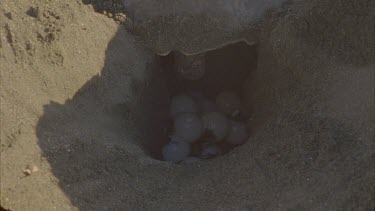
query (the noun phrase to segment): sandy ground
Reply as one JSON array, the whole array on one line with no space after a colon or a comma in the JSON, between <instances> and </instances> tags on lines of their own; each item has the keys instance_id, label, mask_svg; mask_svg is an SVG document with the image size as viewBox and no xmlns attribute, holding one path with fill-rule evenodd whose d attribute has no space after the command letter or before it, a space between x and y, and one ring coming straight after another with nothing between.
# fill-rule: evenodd
<instances>
[{"instance_id":1,"label":"sandy ground","mask_svg":"<svg viewBox=\"0 0 375 211\"><path fill-rule=\"evenodd\" d=\"M156 4L151 1L126 1L125 6L118 1L85 1L86 5L77 0L62 1L52 0L48 1L2 0L0 4L0 61L1 187L1 207L12 210L369 210L375 209L374 88L374 3L370 1L295 1L284 4L280 1L271 1L258 5L252 2L229 9L224 0L221 4L176 3L166 0ZM189 166L173 165L151 158L146 150L152 140L160 137L167 110L169 91L165 84L165 77L155 53L164 54L172 50L180 50L187 53L199 53L240 39L258 45L258 66L253 77L244 84L245 99L253 106L252 136L246 144L219 158ZM37 166L39 170L27 176L23 170L28 166Z\"/></svg>"}]
</instances>

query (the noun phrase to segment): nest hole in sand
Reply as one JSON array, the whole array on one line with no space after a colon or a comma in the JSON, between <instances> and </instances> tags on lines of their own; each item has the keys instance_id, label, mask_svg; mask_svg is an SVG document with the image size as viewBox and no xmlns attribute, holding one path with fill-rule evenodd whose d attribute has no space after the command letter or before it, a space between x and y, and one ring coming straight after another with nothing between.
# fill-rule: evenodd
<instances>
[{"instance_id":1,"label":"nest hole in sand","mask_svg":"<svg viewBox=\"0 0 375 211\"><path fill-rule=\"evenodd\" d=\"M165 82L167 92L166 97L160 99L169 101L161 103L169 109L147 109L148 118L155 120L148 122L149 128L154 128L141 145L145 152L155 159L163 160L162 150L165 145L169 143L173 134L175 134L174 123L174 118L170 114L171 100L174 96L185 95L192 97L192 99L203 98L215 103L217 95L223 92L232 92L240 98L242 108L239 115L227 115L229 121L235 121L243 123L251 139L251 132L247 120L252 116L252 106L247 96L251 95L248 85L253 78L257 65L257 45L249 45L244 42L238 42L221 48L201 53L204 57L205 67L205 72L203 76L198 79L190 80L182 77L176 69L178 66L176 59L181 53L173 51L167 55L163 56L156 56ZM202 150L213 145L209 140L212 135L210 131L202 132L201 137L196 141L190 145L190 152L188 157L202 157ZM221 156L241 144L231 144L223 139L220 142L216 141L214 145L219 147ZM211 155L203 156L204 158L212 158L217 156ZM154 119L162 119L164 122L158 122ZM203 114L196 114L201 119ZM155 93L153 90L150 94Z\"/></svg>"}]
</instances>

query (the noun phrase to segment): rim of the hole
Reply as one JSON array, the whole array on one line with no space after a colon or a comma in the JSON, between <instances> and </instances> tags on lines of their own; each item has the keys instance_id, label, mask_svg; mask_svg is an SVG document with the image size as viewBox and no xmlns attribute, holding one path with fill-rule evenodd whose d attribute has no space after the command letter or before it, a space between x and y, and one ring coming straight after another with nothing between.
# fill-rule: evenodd
<instances>
[{"instance_id":1,"label":"rim of the hole","mask_svg":"<svg viewBox=\"0 0 375 211\"><path fill-rule=\"evenodd\" d=\"M205 54L209 53L210 52L214 52L218 50L224 49L229 46L238 44L241 45L245 45L250 48L254 48L254 52L256 56L256 60L255 62L257 67L258 59L257 61L258 50L257 46L258 42L248 42L244 39L240 39L242 40L238 40L231 42L226 43L215 48L191 54L189 53L178 51L169 51L168 53L164 54L156 54L158 57L162 59L172 55L175 52L181 53L186 56L192 56L204 53ZM235 149L247 143L249 136L244 143L239 145L235 145L231 147L230 146L230 149L223 150L226 151L222 154L208 159L206 160L214 160L219 157L224 156L229 153L233 151ZM170 162L168 161L163 160L162 155L156 157L152 156L150 156L154 159L164 162ZM242 100L240 101L243 101L243 94L236 93L240 95ZM169 94L169 97L171 98L176 94ZM162 148L165 144L161 146L160 151L161 153L162 149ZM200 162L207 159L200 159L199 162ZM181 164L186 165L180 162L174 164ZM193 156L190 153L189 157ZM171 120L171 121L173 125L173 120ZM247 120L245 123L247 126ZM166 142L166 144L168 143L170 142ZM250 133L249 129L248 132ZM167 137L168 139L168 134Z\"/></svg>"}]
</instances>

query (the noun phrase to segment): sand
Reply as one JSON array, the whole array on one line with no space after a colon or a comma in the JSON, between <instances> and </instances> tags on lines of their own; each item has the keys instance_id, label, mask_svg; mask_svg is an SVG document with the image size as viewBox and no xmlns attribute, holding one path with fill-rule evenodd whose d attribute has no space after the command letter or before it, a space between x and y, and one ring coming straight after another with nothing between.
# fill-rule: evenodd
<instances>
[{"instance_id":1,"label":"sand","mask_svg":"<svg viewBox=\"0 0 375 211\"><path fill-rule=\"evenodd\" d=\"M48 1L2 0L0 4L0 55L1 207L10 210L371 210L375 209L374 86L374 33L375 7L373 1L325 0L301 1L268 1L243 3L225 0L214 2L164 0L159 2L149 0L107 1L52 0ZM166 85L167 77L158 57L176 49L190 55L221 47L240 40L257 45L257 67L243 85L243 93L251 114L251 136L247 143L218 158L190 165L175 165L155 159L155 140L162 140L167 117L170 91ZM25 174L25 170L35 166L39 170Z\"/></svg>"}]
</instances>

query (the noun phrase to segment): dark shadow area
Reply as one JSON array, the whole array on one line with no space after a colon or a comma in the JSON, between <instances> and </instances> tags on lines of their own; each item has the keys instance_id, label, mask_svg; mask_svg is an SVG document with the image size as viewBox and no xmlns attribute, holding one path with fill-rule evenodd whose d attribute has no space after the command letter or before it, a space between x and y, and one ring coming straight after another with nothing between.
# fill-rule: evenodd
<instances>
[{"instance_id":1,"label":"dark shadow area","mask_svg":"<svg viewBox=\"0 0 375 211\"><path fill-rule=\"evenodd\" d=\"M160 152L152 149L160 147L166 137L165 125L168 109L168 96L164 76L157 59L149 52L142 49L124 29L120 28L117 34L107 46L105 64L100 74L93 77L81 88L77 91L73 98L68 100L63 104L52 102L44 107L44 114L40 119L36 129L40 147L43 151L44 156L50 162L53 174L59 179L59 185L72 201L73 205L83 210L98 210L97 196L114 187L127 189L131 188L124 182L134 177L130 169L136 157L146 156L157 157ZM125 196L126 201L133 201L135 196ZM95 181L102 181L102 185L94 184ZM101 209L107 205L100 205ZM143 57L146 61L140 61Z\"/></svg>"},{"instance_id":2,"label":"dark shadow area","mask_svg":"<svg viewBox=\"0 0 375 211\"><path fill-rule=\"evenodd\" d=\"M104 66L100 74L89 80L74 96L63 104L52 102L44 106L44 115L40 118L36 130L40 147L51 166L51 170L58 180L58 184L74 205L81 210L146 210L150 208L198 208L216 208L219 203L229 209L226 205L241 206L250 210L276 210L280 208L302 210L314 208L332 210L339 208L369 208L372 204L373 182L372 163L374 159L373 146L373 130L360 134L371 124L363 120L362 126L348 122L343 118L327 116L331 112L325 104L326 90L319 87L321 81L329 80L324 76L337 74L339 70L333 69L326 74L323 69L317 68L306 71L307 65L291 67L277 63L281 60L288 61L296 59L284 59L295 49L285 52L282 47L279 54L272 54L278 48L265 49L258 64L257 46L249 46L243 43L238 43L206 53L207 74L198 81L182 81L174 75L172 54L165 57L156 56L147 50L121 27L117 34L108 45ZM202 90L210 99L222 90L231 90L241 96L246 95L247 111L252 115L253 109L251 100L253 85L257 93L254 105L260 107L257 119L260 125L251 136L251 142L239 147L237 152L212 162L193 170L183 167L173 169L164 162L160 162L160 149L168 141L169 109L171 95L195 89ZM338 109L352 101L345 98L330 108ZM347 94L343 88L331 92L332 97L342 93ZM253 71L261 64L261 71ZM244 93L244 83L248 84ZM368 110L358 111L367 114ZM356 130L354 126L362 127Z\"/></svg>"},{"instance_id":3,"label":"dark shadow area","mask_svg":"<svg viewBox=\"0 0 375 211\"><path fill-rule=\"evenodd\" d=\"M252 95L252 89L246 89L245 85L254 79L254 74L257 67L257 45L249 45L244 42L239 42L214 50L208 51L202 54L205 61L205 72L202 78L191 80L181 77L177 69L179 65L177 64L176 59L180 53L176 52L172 52L166 56L161 56L161 65L165 72L168 91L170 98L177 95L198 95L211 102L215 102L217 95L222 92L228 91L240 97L241 102L244 108L241 114L235 120L246 123L252 112L252 104L246 103L245 96ZM199 140L192 145L192 151L190 156L198 156L202 146L204 146L205 140L212 138L212 134L205 132ZM239 146L234 146L223 140L216 144L221 150L222 155L229 152ZM170 129L169 135L173 135L173 119L170 119L169 127Z\"/></svg>"},{"instance_id":4,"label":"dark shadow area","mask_svg":"<svg viewBox=\"0 0 375 211\"><path fill-rule=\"evenodd\" d=\"M94 134L98 132L95 128L106 129L119 139L115 144L121 144L121 139L127 140L144 150L147 155L160 160L161 147L168 142L168 128L170 124L169 113L169 101L171 97L180 93L195 91L201 92L214 101L217 94L222 91L232 91L242 96L244 82L250 79L252 71L256 69L257 56L256 51L256 46L249 46L245 43L236 43L220 49L211 51L206 53L206 62L207 72L201 80L184 80L177 77L176 72L173 68L173 53L167 56L154 56L151 62L147 62L146 70L139 70L139 72L129 72L128 70L119 68L119 64L128 59L122 56L128 53L119 51L119 45L126 45L123 38L114 38L108 46L106 63L100 75L94 77L78 90L74 97L62 105L53 102L45 107L45 114L38 124L38 133L41 138L41 144L43 148L49 148L51 144L51 139L45 137L46 131L50 130L50 134L63 131L66 125L66 130L75 130L89 127L94 132L86 135L97 138ZM72 145L77 141L68 141L67 145ZM124 32L118 36L127 36ZM56 145L62 144L56 141ZM55 126L51 126L52 121Z\"/></svg>"},{"instance_id":5,"label":"dark shadow area","mask_svg":"<svg viewBox=\"0 0 375 211\"><path fill-rule=\"evenodd\" d=\"M168 142L169 106L170 97L179 92L189 89L196 89L203 90L206 95L211 97L224 90L230 90L242 95L243 84L255 68L257 59L256 46L249 46L244 43L239 43L206 53L206 59L207 73L200 81L182 81L177 79L174 74L171 56L161 57L153 55L133 40L122 27L117 34L107 46L105 64L100 74L90 79L74 96L62 105L54 102L44 106L44 114L40 119L37 126L37 133L40 146L45 156L51 164L53 173L59 180L59 184L75 206L87 208L88 203L94 207L99 193L114 187L118 183L122 183L132 176L129 169L129 160L134 160L138 157L145 157L161 159L161 148ZM96 178L100 181L107 176L109 181L99 187L89 182ZM87 194L91 187L97 189ZM75 187L76 183L83 183Z\"/></svg>"},{"instance_id":6,"label":"dark shadow area","mask_svg":"<svg viewBox=\"0 0 375 211\"><path fill-rule=\"evenodd\" d=\"M223 91L229 91L237 93L239 96L243 96L244 84L249 78L256 68L257 64L257 46L255 45L250 46L244 42L240 42L228 45L222 48L206 52L205 54L206 66L206 71L204 76L198 80L187 80L177 77L177 71L173 69L174 57L175 51L162 58L162 66L167 72L168 79L167 77L168 88L171 92L171 96L184 92L199 91L212 100L214 100L217 94Z\"/></svg>"}]
</instances>

